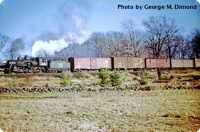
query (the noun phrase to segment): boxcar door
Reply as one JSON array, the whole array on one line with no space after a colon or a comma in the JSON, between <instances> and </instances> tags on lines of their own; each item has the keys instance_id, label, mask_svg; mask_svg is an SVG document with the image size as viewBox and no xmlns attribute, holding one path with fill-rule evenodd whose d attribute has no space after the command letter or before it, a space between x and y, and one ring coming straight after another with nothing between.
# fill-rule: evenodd
<instances>
[{"instance_id":1,"label":"boxcar door","mask_svg":"<svg viewBox=\"0 0 200 132\"><path fill-rule=\"evenodd\" d=\"M128 69L132 69L134 64L133 63L132 57L128 57L127 60L127 67Z\"/></svg>"},{"instance_id":2,"label":"boxcar door","mask_svg":"<svg viewBox=\"0 0 200 132\"><path fill-rule=\"evenodd\" d=\"M156 59L146 59L146 68L156 68L157 67L156 62L157 62Z\"/></svg>"},{"instance_id":3,"label":"boxcar door","mask_svg":"<svg viewBox=\"0 0 200 132\"><path fill-rule=\"evenodd\" d=\"M95 58L91 58L90 62L91 60L90 64L91 62L91 69L96 69L97 67L97 59Z\"/></svg>"},{"instance_id":4,"label":"boxcar door","mask_svg":"<svg viewBox=\"0 0 200 132\"><path fill-rule=\"evenodd\" d=\"M159 68L163 68L164 64L164 60L162 59L156 59L156 67Z\"/></svg>"}]
</instances>

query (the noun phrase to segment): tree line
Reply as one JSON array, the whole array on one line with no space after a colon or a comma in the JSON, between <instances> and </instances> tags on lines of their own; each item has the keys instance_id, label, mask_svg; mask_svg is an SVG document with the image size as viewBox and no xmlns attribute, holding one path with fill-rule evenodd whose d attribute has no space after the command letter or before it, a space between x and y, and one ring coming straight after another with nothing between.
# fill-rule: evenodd
<instances>
[{"instance_id":1,"label":"tree line","mask_svg":"<svg viewBox=\"0 0 200 132\"><path fill-rule=\"evenodd\" d=\"M143 25L146 31L139 30L135 25L133 20L126 20L121 23L122 31L110 31L105 33L103 32L93 32L89 39L82 44L71 44L65 48L60 51L56 51L54 55L49 55L48 52L43 49L38 52L38 56L57 58L63 59L71 56L78 57L99 57L122 56L142 57L151 58L200 58L200 28L197 28L192 31L190 35L184 36L183 29L177 25L175 19L170 18L163 16L153 16L143 21ZM1 56L3 52L7 59L19 56L21 52L25 46L23 39L19 38L12 41L10 38L0 33L0 48ZM5 47L7 48L4 52L2 51ZM11 46L6 46L9 42Z\"/></svg>"},{"instance_id":2,"label":"tree line","mask_svg":"<svg viewBox=\"0 0 200 132\"><path fill-rule=\"evenodd\" d=\"M99 33L93 33L90 38L86 43L93 46L96 51L96 55L100 57L115 56L131 56L136 57L159 58L200 58L200 29L196 28L190 35L183 36L183 29L177 26L175 19L168 18L164 16L158 16L156 17L152 16L143 22L143 26L145 27L145 31L138 30L135 26L133 20L128 20L121 23L122 27L122 32L118 32L114 31L105 33L97 32Z\"/></svg>"}]
</instances>

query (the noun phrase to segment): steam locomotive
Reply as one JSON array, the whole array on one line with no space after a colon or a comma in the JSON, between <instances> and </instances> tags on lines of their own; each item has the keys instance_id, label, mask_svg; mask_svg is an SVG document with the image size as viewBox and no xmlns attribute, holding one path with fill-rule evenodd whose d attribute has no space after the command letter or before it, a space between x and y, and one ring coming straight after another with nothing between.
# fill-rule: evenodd
<instances>
[{"instance_id":1,"label":"steam locomotive","mask_svg":"<svg viewBox=\"0 0 200 132\"><path fill-rule=\"evenodd\" d=\"M161 59L154 59L135 57L108 57L102 58L104 57L94 58L96 57L91 58L87 58L73 57L67 58L67 60L53 60L49 58L43 57L31 57L25 56L24 58L20 57L19 56L17 60L8 60L6 64L5 66L4 64L4 72L5 74L16 73L58 73L60 72L69 70L73 72L77 71L88 70L98 70L102 68L113 70L118 69L122 70L127 69L133 70L138 69L142 69L147 68L145 69L159 68L163 69L178 68L200 68L200 58L198 59L165 59L167 58Z\"/></svg>"},{"instance_id":2,"label":"steam locomotive","mask_svg":"<svg viewBox=\"0 0 200 132\"><path fill-rule=\"evenodd\" d=\"M5 66L4 72L5 74L16 73L51 73L62 72L64 70L70 70L70 63L66 61L60 61L56 60L54 61L49 58L43 57L31 57L25 56L24 58L19 56L17 60L8 60L6 65Z\"/></svg>"}]
</instances>

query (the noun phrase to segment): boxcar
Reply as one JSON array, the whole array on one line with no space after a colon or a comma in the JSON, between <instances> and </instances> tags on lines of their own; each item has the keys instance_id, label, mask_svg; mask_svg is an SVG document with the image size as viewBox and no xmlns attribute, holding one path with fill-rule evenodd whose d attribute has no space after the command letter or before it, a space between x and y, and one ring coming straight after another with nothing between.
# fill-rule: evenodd
<instances>
[{"instance_id":1,"label":"boxcar","mask_svg":"<svg viewBox=\"0 0 200 132\"><path fill-rule=\"evenodd\" d=\"M171 62L172 60L171 65L171 67L174 68L193 68L194 66L194 60L192 59L172 59Z\"/></svg>"},{"instance_id":2,"label":"boxcar","mask_svg":"<svg viewBox=\"0 0 200 132\"><path fill-rule=\"evenodd\" d=\"M112 57L112 69L127 69L128 68L127 65L127 57Z\"/></svg>"},{"instance_id":3,"label":"boxcar","mask_svg":"<svg viewBox=\"0 0 200 132\"><path fill-rule=\"evenodd\" d=\"M91 69L90 64L91 66L90 62L90 58L83 58L71 57L70 56L69 61L71 64L71 70L72 72L80 70L86 70Z\"/></svg>"},{"instance_id":4,"label":"boxcar","mask_svg":"<svg viewBox=\"0 0 200 132\"><path fill-rule=\"evenodd\" d=\"M170 68L170 59L147 59L145 60L146 64L145 62L146 66L146 68L151 68L149 69L154 68Z\"/></svg>"},{"instance_id":5,"label":"boxcar","mask_svg":"<svg viewBox=\"0 0 200 132\"><path fill-rule=\"evenodd\" d=\"M197 58L193 61L195 61L195 68L200 68L200 58Z\"/></svg>"},{"instance_id":6,"label":"boxcar","mask_svg":"<svg viewBox=\"0 0 200 132\"><path fill-rule=\"evenodd\" d=\"M156 62L157 66L157 67L164 68L170 68L170 59L157 59L157 64Z\"/></svg>"},{"instance_id":7,"label":"boxcar","mask_svg":"<svg viewBox=\"0 0 200 132\"><path fill-rule=\"evenodd\" d=\"M113 68L111 66L111 58L90 58L91 69L101 69L102 68L109 69Z\"/></svg>"},{"instance_id":8,"label":"boxcar","mask_svg":"<svg viewBox=\"0 0 200 132\"><path fill-rule=\"evenodd\" d=\"M130 69L134 69L145 68L145 63L144 58L134 57L128 57L127 60L127 68Z\"/></svg>"}]
</instances>

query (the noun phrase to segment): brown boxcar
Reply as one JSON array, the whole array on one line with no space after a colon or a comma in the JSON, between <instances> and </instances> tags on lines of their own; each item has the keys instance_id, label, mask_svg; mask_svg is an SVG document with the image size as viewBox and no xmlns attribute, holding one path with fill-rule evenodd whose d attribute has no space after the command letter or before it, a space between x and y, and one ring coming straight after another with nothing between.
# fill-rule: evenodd
<instances>
[{"instance_id":1,"label":"brown boxcar","mask_svg":"<svg viewBox=\"0 0 200 132\"><path fill-rule=\"evenodd\" d=\"M112 68L115 69L127 69L127 57L112 57Z\"/></svg>"},{"instance_id":2,"label":"brown boxcar","mask_svg":"<svg viewBox=\"0 0 200 132\"><path fill-rule=\"evenodd\" d=\"M145 59L146 63L144 64L146 64L146 68L156 68L156 59Z\"/></svg>"},{"instance_id":3,"label":"brown boxcar","mask_svg":"<svg viewBox=\"0 0 200 132\"><path fill-rule=\"evenodd\" d=\"M173 59L171 60L172 62L171 61L172 65L171 63L172 66L170 67L175 68L190 68L194 67L194 60L192 59Z\"/></svg>"},{"instance_id":4,"label":"brown boxcar","mask_svg":"<svg viewBox=\"0 0 200 132\"><path fill-rule=\"evenodd\" d=\"M111 58L90 58L91 69L101 69L102 68L109 69L113 68L111 66Z\"/></svg>"},{"instance_id":5,"label":"brown boxcar","mask_svg":"<svg viewBox=\"0 0 200 132\"><path fill-rule=\"evenodd\" d=\"M145 63L144 58L134 57L128 57L127 60L127 67L128 69L132 69L145 68Z\"/></svg>"},{"instance_id":6,"label":"brown boxcar","mask_svg":"<svg viewBox=\"0 0 200 132\"><path fill-rule=\"evenodd\" d=\"M72 71L83 70L91 69L90 64L91 66L90 62L90 58L83 58L71 57L72 58L69 58L70 63L71 61L71 69Z\"/></svg>"},{"instance_id":7,"label":"brown boxcar","mask_svg":"<svg viewBox=\"0 0 200 132\"><path fill-rule=\"evenodd\" d=\"M200 68L200 58L196 58L195 61L195 66L196 68Z\"/></svg>"},{"instance_id":8,"label":"brown boxcar","mask_svg":"<svg viewBox=\"0 0 200 132\"><path fill-rule=\"evenodd\" d=\"M145 65L146 63L146 68L170 68L170 59L147 59L144 61L146 61Z\"/></svg>"},{"instance_id":9,"label":"brown boxcar","mask_svg":"<svg viewBox=\"0 0 200 132\"><path fill-rule=\"evenodd\" d=\"M163 68L170 68L170 59L157 59L157 63L155 64L157 64L157 68L160 68L158 67Z\"/></svg>"}]
</instances>

